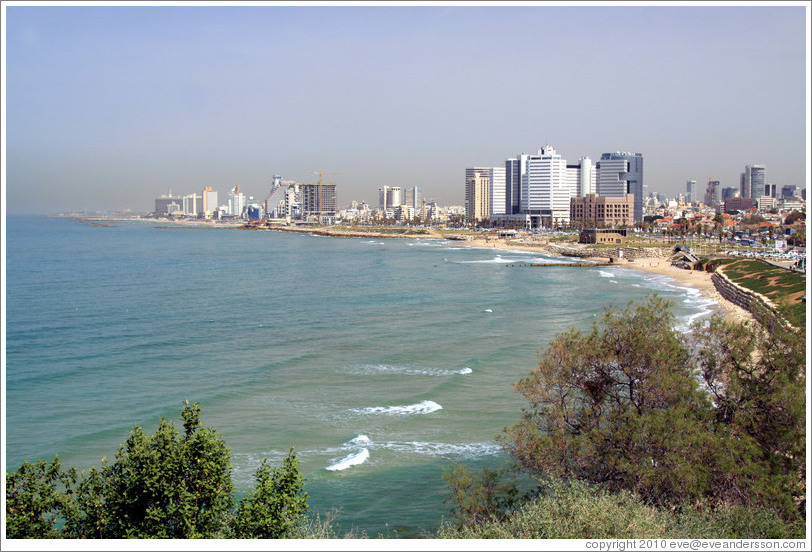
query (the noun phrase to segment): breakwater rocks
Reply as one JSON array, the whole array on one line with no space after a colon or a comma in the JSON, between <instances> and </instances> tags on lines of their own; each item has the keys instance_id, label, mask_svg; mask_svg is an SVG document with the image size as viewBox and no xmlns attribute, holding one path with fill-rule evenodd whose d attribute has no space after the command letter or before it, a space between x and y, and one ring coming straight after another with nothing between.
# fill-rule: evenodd
<instances>
[{"instance_id":1,"label":"breakwater rocks","mask_svg":"<svg viewBox=\"0 0 812 552\"><path fill-rule=\"evenodd\" d=\"M551 254L563 256L582 258L606 258L632 260L643 258L662 258L671 253L669 248L653 247L632 247L610 248L591 249L583 247L575 247L552 244L547 243L542 246L545 251Z\"/></svg>"},{"instance_id":2,"label":"breakwater rocks","mask_svg":"<svg viewBox=\"0 0 812 552\"><path fill-rule=\"evenodd\" d=\"M725 275L721 267L715 270L711 277L711 279L716 289L723 298L753 314L762 311L767 311L777 320L791 328L793 328L780 314L774 304L766 297L751 290L744 288L733 282Z\"/></svg>"}]
</instances>

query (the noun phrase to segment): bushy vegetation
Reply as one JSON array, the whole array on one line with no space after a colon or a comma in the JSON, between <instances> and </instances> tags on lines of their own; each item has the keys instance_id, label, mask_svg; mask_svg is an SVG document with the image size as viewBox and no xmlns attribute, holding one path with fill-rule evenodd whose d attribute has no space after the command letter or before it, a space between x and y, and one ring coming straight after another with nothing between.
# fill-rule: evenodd
<instances>
[{"instance_id":1,"label":"bushy vegetation","mask_svg":"<svg viewBox=\"0 0 812 552\"><path fill-rule=\"evenodd\" d=\"M6 538L302 538L313 526L305 517L308 506L298 462L292 448L282 467L272 468L264 462L257 471L257 487L234 508L229 450L216 431L200 424L200 405L186 401L183 411L184 433L180 436L171 422L162 419L154 435L148 435L136 426L118 452L114 462L80 473L74 468L64 469L58 458L51 462L24 463L18 470L6 474Z\"/></svg>"},{"instance_id":2,"label":"bushy vegetation","mask_svg":"<svg viewBox=\"0 0 812 552\"><path fill-rule=\"evenodd\" d=\"M759 323L731 324L718 317L694 326L691 335L677 331L670 303L653 295L643 304L630 303L625 309L609 308L588 334L570 329L553 338L540 360L539 367L514 385L529 403L517 424L505 430L499 441L526 473L541 481L552 480L560 482L518 508L515 497L503 502L493 492L501 487L497 477L474 477L460 468L447 476L459 535L488 537L492 534L532 535L550 538L612 538L623 535L724 537L803 536L805 481L805 335L782 327L766 316ZM614 503L593 511L589 501ZM624 526L624 519L640 520L632 526Z\"/></svg>"},{"instance_id":3,"label":"bushy vegetation","mask_svg":"<svg viewBox=\"0 0 812 552\"><path fill-rule=\"evenodd\" d=\"M612 492L575 480L565 484L560 479L545 483L541 496L526 502L511 514L474 524L446 524L437 531L436 537L447 539L640 539L655 538L673 539L804 538L803 520L785 521L772 509L735 506L721 506L712 510L697 508L693 506L671 509L653 507L629 491Z\"/></svg>"}]
</instances>

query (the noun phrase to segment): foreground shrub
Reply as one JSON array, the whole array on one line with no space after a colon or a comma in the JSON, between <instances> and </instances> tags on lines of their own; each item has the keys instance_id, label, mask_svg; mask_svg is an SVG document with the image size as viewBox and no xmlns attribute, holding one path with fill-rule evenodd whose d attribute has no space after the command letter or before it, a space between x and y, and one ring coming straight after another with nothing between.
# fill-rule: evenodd
<instances>
[{"instance_id":1,"label":"foreground shrub","mask_svg":"<svg viewBox=\"0 0 812 552\"><path fill-rule=\"evenodd\" d=\"M78 474L75 468L63 469L58 458L51 462L24 463L18 470L6 474L6 537L14 539L31 538L221 538L237 536L241 538L306 538L313 530L321 530L306 519L307 499L295 454L292 449L281 468L272 468L264 462L258 470L256 488L234 508L229 448L214 429L204 427L200 422L200 405L186 401L183 413L184 431L181 435L169 421L162 419L156 432L150 436L136 426L118 452L114 461Z\"/></svg>"},{"instance_id":2,"label":"foreground shrub","mask_svg":"<svg viewBox=\"0 0 812 552\"><path fill-rule=\"evenodd\" d=\"M524 505L505 520L458 527L444 526L438 533L438 538L511 539L583 539L606 538L651 538L660 537L666 532L668 525L665 516L627 491L612 494L605 490L593 488L582 482L574 481L570 485L559 481L552 484L535 500Z\"/></svg>"},{"instance_id":3,"label":"foreground shrub","mask_svg":"<svg viewBox=\"0 0 812 552\"><path fill-rule=\"evenodd\" d=\"M613 539L655 538L660 539L805 539L804 521L786 522L775 511L765 508L748 508L736 506L722 506L710 508L685 505L675 508L656 508L648 505L639 497L627 491L612 493L603 488L592 487L581 481L573 481L568 484L559 480L549 484L538 498L525 504L503 520L486 522L478 525L444 525L437 532L437 538L453 539Z\"/></svg>"}]
</instances>

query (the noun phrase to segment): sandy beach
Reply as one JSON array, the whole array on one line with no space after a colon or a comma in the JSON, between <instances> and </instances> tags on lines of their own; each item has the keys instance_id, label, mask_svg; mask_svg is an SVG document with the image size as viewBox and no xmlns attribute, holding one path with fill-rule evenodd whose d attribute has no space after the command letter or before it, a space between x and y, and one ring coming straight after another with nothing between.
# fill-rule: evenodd
<instances>
[{"instance_id":1,"label":"sandy beach","mask_svg":"<svg viewBox=\"0 0 812 552\"><path fill-rule=\"evenodd\" d=\"M746 310L728 301L716 290L711 278L711 273L700 271L686 270L672 265L669 258L658 258L641 258L633 260L621 259L615 261L618 267L649 272L669 277L673 279L676 285L698 289L701 294L714 302L716 312L733 322L741 322L753 320L752 315ZM519 250L543 253L549 253L548 249L543 245L509 243L504 239L487 238L470 240L465 243L471 247L491 248L507 250ZM606 258L595 257L588 260L605 262Z\"/></svg>"}]
</instances>

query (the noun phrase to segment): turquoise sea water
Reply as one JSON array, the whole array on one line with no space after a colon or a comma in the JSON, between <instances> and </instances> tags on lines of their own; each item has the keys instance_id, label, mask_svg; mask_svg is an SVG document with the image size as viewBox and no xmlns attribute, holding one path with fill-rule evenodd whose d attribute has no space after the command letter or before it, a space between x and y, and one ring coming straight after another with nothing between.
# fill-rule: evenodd
<instances>
[{"instance_id":1,"label":"turquoise sea water","mask_svg":"<svg viewBox=\"0 0 812 552\"><path fill-rule=\"evenodd\" d=\"M110 228L66 219L9 217L7 222L5 455L9 470L26 460L51 459L57 452L64 464L87 468L113 456L134 424L151 433L162 416L181 426L180 413L184 398L201 403L203 422L218 429L231 448L237 492L250 490L254 471L264 457L278 465L292 445L300 458L312 509L323 513L339 508L339 527L365 530L369 535L414 536L437 525L446 513L442 469L457 461L493 468L505 460L493 438L518 418L523 401L511 384L531 371L547 341L570 325L586 330L610 301L620 306L654 291L674 302L681 325L707 313L711 304L694 290L675 287L668 278L616 267L575 268L519 266L529 262L552 262L554 258L529 253L470 248L446 240L330 238L280 232L182 228L160 229L147 222L117 222Z\"/></svg>"}]
</instances>

